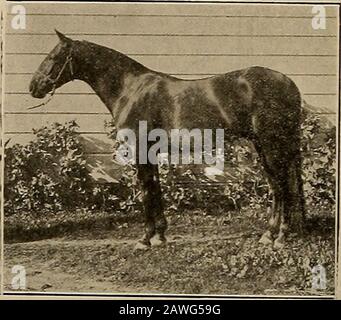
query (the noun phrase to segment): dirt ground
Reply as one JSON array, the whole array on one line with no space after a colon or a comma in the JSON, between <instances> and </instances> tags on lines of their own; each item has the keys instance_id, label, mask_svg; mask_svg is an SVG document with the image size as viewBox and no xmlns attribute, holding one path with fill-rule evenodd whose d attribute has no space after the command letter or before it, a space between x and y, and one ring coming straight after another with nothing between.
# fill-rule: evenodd
<instances>
[{"instance_id":1,"label":"dirt ground","mask_svg":"<svg viewBox=\"0 0 341 320\"><path fill-rule=\"evenodd\" d=\"M261 219L246 215L224 216L204 216L200 213L190 215L174 215L169 218L168 242L166 246L152 248L144 251L134 250L136 242L142 233L142 225L137 223L125 223L113 230L96 230L74 233L57 238L28 242L5 244L5 291L14 291L11 286L12 277L11 268L16 265L23 265L26 270L26 291L41 292L119 293L188 294L213 295L249 294L264 295L334 295L334 238L332 225L303 237L291 236L283 249L277 251L258 243L259 238L265 227L265 222ZM327 288L319 290L312 289L311 268L318 263L325 267L327 276Z\"/></svg>"}]
</instances>

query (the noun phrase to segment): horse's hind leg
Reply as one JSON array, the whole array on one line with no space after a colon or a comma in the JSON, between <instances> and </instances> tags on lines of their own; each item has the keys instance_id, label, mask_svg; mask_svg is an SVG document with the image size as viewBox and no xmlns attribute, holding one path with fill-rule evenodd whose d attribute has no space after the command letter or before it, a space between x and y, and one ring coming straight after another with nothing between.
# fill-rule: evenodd
<instances>
[{"instance_id":1,"label":"horse's hind leg","mask_svg":"<svg viewBox=\"0 0 341 320\"><path fill-rule=\"evenodd\" d=\"M269 243L271 239L276 238L274 242L274 247L279 248L283 247L285 238L289 230L294 232L301 233L302 231L304 219L304 206L303 185L301 176L300 163L297 159L299 155L293 159L287 161L273 162L264 166L265 170L270 170L271 177L269 181L273 191L273 209L272 214L269 220L269 230L261 237L261 242L265 243Z\"/></svg>"},{"instance_id":2,"label":"horse's hind leg","mask_svg":"<svg viewBox=\"0 0 341 320\"><path fill-rule=\"evenodd\" d=\"M145 222L145 234L143 238L139 241L140 245L147 247L151 245L150 241L153 236L157 234L159 237L159 241L164 243L166 240L165 236L165 232L167 228L167 222L164 216L163 211L162 196L160 184L159 179L158 166L150 164L137 165L137 170L138 178L140 182L143 195L143 207Z\"/></svg>"},{"instance_id":3,"label":"horse's hind leg","mask_svg":"<svg viewBox=\"0 0 341 320\"><path fill-rule=\"evenodd\" d=\"M301 175L300 162L297 158L301 156L298 154L294 159L289 162L287 170L287 178L282 181L283 197L283 208L281 211L281 216L278 235L274 242L274 248L280 248L284 246L284 242L286 235L288 231L295 232L301 234L303 230L304 216L305 211L304 206L303 184Z\"/></svg>"},{"instance_id":4,"label":"horse's hind leg","mask_svg":"<svg viewBox=\"0 0 341 320\"><path fill-rule=\"evenodd\" d=\"M269 120L262 124L263 131L255 128L258 134L254 142L261 159L264 169L268 176L270 185L273 192L273 208L271 216L269 220L269 230L261 237L261 242L266 243L270 243L275 238L274 247L279 248L283 246L285 236L289 229L295 231L302 230L304 210L304 206L303 185L301 175L301 162L299 146L299 136L290 132L273 127L273 118L271 123ZM268 120L264 118L260 120Z\"/></svg>"}]
</instances>

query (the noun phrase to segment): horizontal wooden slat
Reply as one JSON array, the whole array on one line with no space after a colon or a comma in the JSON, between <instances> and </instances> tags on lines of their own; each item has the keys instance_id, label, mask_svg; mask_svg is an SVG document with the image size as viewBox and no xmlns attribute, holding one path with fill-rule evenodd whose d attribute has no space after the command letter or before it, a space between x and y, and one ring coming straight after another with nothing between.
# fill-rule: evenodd
<instances>
[{"instance_id":1,"label":"horizontal wooden slat","mask_svg":"<svg viewBox=\"0 0 341 320\"><path fill-rule=\"evenodd\" d=\"M92 154L99 155L106 154L111 155L112 153L113 142L107 135L104 131L103 133L94 133L80 134L80 140L84 146L84 152L88 154ZM4 133L4 141L10 140L7 146L11 146L16 143L22 144L26 144L30 141L34 139L34 136L30 129L30 133L25 133L21 132L15 133ZM331 123L335 125L337 121L337 114L326 114L324 113L319 116L326 119ZM57 119L56 117L55 121L63 123L64 119ZM77 123L80 122L76 119ZM43 125L42 123L38 128Z\"/></svg>"},{"instance_id":2,"label":"horizontal wooden slat","mask_svg":"<svg viewBox=\"0 0 341 320\"><path fill-rule=\"evenodd\" d=\"M210 54L265 55L320 55L336 55L338 42L337 38L329 37L294 37L290 35L285 38L276 36L268 38L250 36L244 37L233 37L228 35L220 36L204 36L199 34L198 36L150 36L132 35L134 36L100 35L72 36L73 39L81 39L100 44L117 50L132 56L132 58L141 58L133 54L187 54L191 55L198 54ZM56 35L25 36L21 35L13 35L6 38L6 52L19 53L48 53L58 42Z\"/></svg>"},{"instance_id":3,"label":"horizontal wooden slat","mask_svg":"<svg viewBox=\"0 0 341 320\"><path fill-rule=\"evenodd\" d=\"M203 73L197 72L199 73L170 73L170 75L178 78L185 79L197 79L209 77L217 75L219 75L219 73L213 74L215 73ZM287 76L294 77L337 77L337 73L286 73ZM33 75L35 73L31 72L17 73L5 72L6 77L9 76L15 76L13 75L21 76L27 76L29 80Z\"/></svg>"},{"instance_id":4,"label":"horizontal wooden slat","mask_svg":"<svg viewBox=\"0 0 341 320\"><path fill-rule=\"evenodd\" d=\"M314 106L317 106L328 110L331 112L336 113L338 109L339 99L337 95L306 95L302 97L308 102L306 103L308 103Z\"/></svg>"},{"instance_id":5,"label":"horizontal wooden slat","mask_svg":"<svg viewBox=\"0 0 341 320\"><path fill-rule=\"evenodd\" d=\"M68 121L75 120L80 127L79 132L81 133L94 134L98 134L100 135L105 134L104 122L111 119L110 115L94 114L83 114L79 115L61 114L57 115L53 114L34 113L36 114L5 114L4 116L5 124L4 129L6 134L28 134L32 133L32 128L37 129L43 126L47 126L55 122L64 123ZM335 124L335 120L334 118L336 113L330 113L330 115L323 114L323 116L328 116Z\"/></svg>"},{"instance_id":6,"label":"horizontal wooden slat","mask_svg":"<svg viewBox=\"0 0 341 320\"><path fill-rule=\"evenodd\" d=\"M50 3L47 5L43 5L36 3L25 3L28 15L32 14L75 15L91 15L95 14L110 15L130 15L138 16L145 15L149 16L156 15L179 16L229 16L238 17L245 16L260 17L258 16L279 17L277 18L294 16L310 18L312 14L312 4L290 5L256 4L235 4L213 3L209 4L205 3L140 3L136 2L131 4L117 3L102 3L101 5L88 3L85 6L80 3ZM325 5L327 16L337 16L338 8L336 5ZM7 3L9 13L13 4ZM330 2L339 2L336 0L331 0Z\"/></svg>"},{"instance_id":7,"label":"horizontal wooden slat","mask_svg":"<svg viewBox=\"0 0 341 320\"><path fill-rule=\"evenodd\" d=\"M315 73L333 73L337 72L337 60L329 57L320 57L317 64L315 57L253 57L251 62L249 57L208 57L200 57L196 56L192 57L168 57L162 56L157 59L154 57L141 57L137 60L152 69L170 74L175 72L180 73L194 73L198 72L207 73L221 73L244 68L253 65L258 65L271 68L284 73L302 73L306 72ZM11 73L15 72L20 73L34 72L42 60L40 56L22 56L20 60L13 56L6 56L6 62L5 71Z\"/></svg>"},{"instance_id":8,"label":"horizontal wooden slat","mask_svg":"<svg viewBox=\"0 0 341 320\"><path fill-rule=\"evenodd\" d=\"M99 139L94 136L90 136L94 143L89 146L86 142L84 147L85 152L92 152L85 155L87 162L87 167L90 169L92 177L99 182L116 182L122 174L122 167L113 161L113 156L111 152L111 145L107 144L107 140L103 134ZM10 147L17 143L24 145L26 144L34 138L33 135L4 135L4 142L10 140L6 147ZM95 151L90 149L97 146L106 146L106 149L101 150L97 148L95 153L91 151ZM82 138L81 140L83 143L84 141ZM87 135L86 138L90 138Z\"/></svg>"},{"instance_id":9,"label":"horizontal wooden slat","mask_svg":"<svg viewBox=\"0 0 341 320\"><path fill-rule=\"evenodd\" d=\"M38 128L44 125L47 125L55 122L59 122L63 123L67 121L76 120L82 131L91 132L95 133L104 131L104 121L111 119L110 115L104 115L100 114L92 115L63 115L37 114L16 115L14 114L5 114L4 117L5 124L5 128L6 132L31 132L33 128Z\"/></svg>"},{"instance_id":10,"label":"horizontal wooden slat","mask_svg":"<svg viewBox=\"0 0 341 320\"><path fill-rule=\"evenodd\" d=\"M335 93L338 91L337 84L337 76L325 76L321 77L311 76L307 77L307 76L302 77L300 76L289 76L297 85L303 94L310 93ZM5 89L7 93L14 92L19 92L28 93L28 85L33 75L6 75L6 87ZM65 93L85 93L92 92L92 90L86 83L79 81L75 81L67 84L58 90L58 92ZM190 79L190 77L188 76L185 78Z\"/></svg>"},{"instance_id":11,"label":"horizontal wooden slat","mask_svg":"<svg viewBox=\"0 0 341 320\"><path fill-rule=\"evenodd\" d=\"M335 18L328 21L328 28L324 29L314 30L306 19L291 17L286 19L291 21L283 28L283 23L276 23L279 18L275 17L269 18L240 17L237 19L234 17L187 17L161 16L104 16L100 17L94 15L86 17L87 23L82 29L82 33L89 34L103 33L104 29L106 33L127 34L200 34L202 35L207 34L259 35L310 35L314 36L319 35L336 35L337 27L337 22ZM45 25L45 32L51 32L55 28L62 30L66 34L79 33L79 25L83 24L84 17L71 15L63 17L51 15L52 16L38 16L28 17L27 26L26 30L13 30L11 27L11 21L9 18L6 25L7 32L18 34L35 33L41 33L41 26ZM170 32L169 26L170 22L174 26ZM272 28L265 28L270 25Z\"/></svg>"},{"instance_id":12,"label":"horizontal wooden slat","mask_svg":"<svg viewBox=\"0 0 341 320\"><path fill-rule=\"evenodd\" d=\"M107 137L108 136L104 133L100 134L82 134L79 136L82 143L84 147L84 152L87 154L112 154L113 141ZM6 133L4 136L4 140L5 142L9 140L8 146L11 146L17 143L23 145L28 143L33 140L34 140L35 136L31 133L9 134Z\"/></svg>"},{"instance_id":13,"label":"horizontal wooden slat","mask_svg":"<svg viewBox=\"0 0 341 320\"><path fill-rule=\"evenodd\" d=\"M337 38L338 10L336 6L327 6L327 28L323 30L315 30L311 27L312 5L302 6L203 4L103 4L99 6L95 4L25 4L28 13L26 30L11 30L9 18L7 22L6 52L12 55L6 55L5 63L6 81L5 91L12 93L5 96L5 132L21 132L12 136L13 141L30 137L31 127L38 127L52 121L64 122L69 119L75 119L80 125L80 132L93 132L82 136L89 140L85 143L87 152L99 154L110 152L110 143L104 133L103 118L110 119L106 108L85 84L72 83L60 88L55 96L46 107L29 111L27 107L35 105L45 100L32 99L28 94L15 94L27 92L28 81L46 53L56 45L57 39L53 31L55 27L77 39L83 39L114 48L132 57L152 69L176 75L187 79L231 71L254 65L266 66L289 75L297 83L303 94L303 98L310 104L321 107L332 112L336 112L338 103L336 92L338 75L337 64L338 42Z\"/></svg>"},{"instance_id":14,"label":"horizontal wooden slat","mask_svg":"<svg viewBox=\"0 0 341 320\"><path fill-rule=\"evenodd\" d=\"M27 94L23 95L20 94L16 95L5 95L5 106L4 108L5 112L23 112L32 113L37 111L41 112L45 112L76 113L108 113L108 110L96 95L86 96L75 96L55 95L51 101L45 106L38 109L32 110L28 110L27 108L41 103L42 100L33 98Z\"/></svg>"},{"instance_id":15,"label":"horizontal wooden slat","mask_svg":"<svg viewBox=\"0 0 341 320\"><path fill-rule=\"evenodd\" d=\"M23 113L46 112L50 112L57 113L55 118L58 118L58 113L69 113L76 116L80 113L105 114L109 112L96 95L60 95L56 94L50 102L45 106L31 111L26 108L39 104L44 100L35 99L26 94L13 94L9 95L5 95L5 106L4 108L5 112L19 112ZM338 99L337 95L304 95L303 97L309 104L328 109L331 112L336 112L338 105Z\"/></svg>"},{"instance_id":16,"label":"horizontal wooden slat","mask_svg":"<svg viewBox=\"0 0 341 320\"><path fill-rule=\"evenodd\" d=\"M42 112L67 113L73 114L84 113L100 114L104 113L107 114L108 112L106 108L96 95L60 95L56 94L50 102L45 106L30 112L27 108L41 103L42 100L35 99L26 94L24 95L18 94L20 95L5 95L5 112L15 112L32 113L37 111ZM303 97L309 104L328 109L331 112L336 112L338 105L338 99L337 95L304 95Z\"/></svg>"}]
</instances>

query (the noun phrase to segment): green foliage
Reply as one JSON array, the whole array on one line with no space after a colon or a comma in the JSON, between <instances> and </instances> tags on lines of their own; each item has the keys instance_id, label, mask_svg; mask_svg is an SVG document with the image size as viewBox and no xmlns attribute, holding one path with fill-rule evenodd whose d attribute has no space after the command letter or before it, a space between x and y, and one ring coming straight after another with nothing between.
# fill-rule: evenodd
<instances>
[{"instance_id":1,"label":"green foliage","mask_svg":"<svg viewBox=\"0 0 341 320\"><path fill-rule=\"evenodd\" d=\"M319 210L334 212L336 189L336 132L335 127L330 129L323 127L317 115L310 115L306 120L303 129L302 151L303 155L303 176L306 202L309 207L315 210Z\"/></svg>"},{"instance_id":2,"label":"green foliage","mask_svg":"<svg viewBox=\"0 0 341 320\"><path fill-rule=\"evenodd\" d=\"M225 175L218 181L213 178L202 173L201 169L197 174L190 168L183 169L162 165L160 169L160 176L165 196L164 197L167 203L167 207L176 211L188 209L203 209L206 213L211 214L222 211L239 210L244 206L248 206L252 208L258 209L266 204L268 200L268 186L262 172L262 169L256 158L246 165L241 163L239 159L240 153L254 155L248 146L230 145L228 152L229 152L228 175ZM246 194L252 195L246 198Z\"/></svg>"},{"instance_id":3,"label":"green foliage","mask_svg":"<svg viewBox=\"0 0 341 320\"><path fill-rule=\"evenodd\" d=\"M88 167L82 145L79 139L78 126L74 120L64 124L56 123L33 130L35 139L26 145L16 144L5 149L5 212L7 216L19 212L42 212L86 208L94 210L115 211L133 211L137 206L135 197L140 194L133 187L133 177L128 173L123 174L120 183L99 184L94 180Z\"/></svg>"},{"instance_id":4,"label":"green foliage","mask_svg":"<svg viewBox=\"0 0 341 320\"><path fill-rule=\"evenodd\" d=\"M109 211L121 211L132 212L141 210L141 194L135 168L130 165L125 166L119 184L97 184L91 176L86 164L86 159L79 138L75 121L71 121L62 125L57 122L34 131L35 139L26 145L16 145L5 148L5 209L6 215L22 210L33 211L52 211L70 209L79 207ZM256 210L266 207L271 202L271 198L261 164L251 144L244 141L230 144L226 149L226 158L230 160L226 164L225 174L218 182L203 174L203 167L197 172L191 167L175 167L162 163L159 170L166 209L177 211L195 209L202 209L206 214L219 211L238 210L246 206ZM302 151L304 156L303 175L306 200L309 207L314 209L333 212L335 204L335 143L335 127L331 129L323 128L317 115L309 115L303 125ZM113 122L109 121L105 125L109 137L115 139L116 131Z\"/></svg>"},{"instance_id":5,"label":"green foliage","mask_svg":"<svg viewBox=\"0 0 341 320\"><path fill-rule=\"evenodd\" d=\"M5 149L5 209L7 214L13 213L19 210L55 210L73 207L87 201L89 194L89 186L91 186L91 180L89 172L86 166L86 160L83 153L82 147L78 139L77 131L78 126L73 120L63 125L58 123L32 131L35 135L35 139L26 145L21 145L17 144Z\"/></svg>"},{"instance_id":6,"label":"green foliage","mask_svg":"<svg viewBox=\"0 0 341 320\"><path fill-rule=\"evenodd\" d=\"M229 160L225 167L227 172L220 182L213 181L201 171L197 173L191 167L177 167L161 162L159 172L166 208L175 211L189 209L204 209L207 214L223 210L239 210L243 207L247 206L252 209L263 209L271 203L271 196L261 163L252 145L244 140L240 140L225 147L225 158ZM335 127L331 128L326 128L322 125L318 115L310 114L306 118L302 126L303 177L306 200L308 207L325 212L334 212L335 201L336 147ZM134 177L135 169L130 166L126 166L125 182L131 191L131 197L134 201L128 200L127 206L138 204L139 198L134 196L138 193L138 183ZM115 137L115 129L113 123L109 121L106 125L110 137Z\"/></svg>"}]
</instances>

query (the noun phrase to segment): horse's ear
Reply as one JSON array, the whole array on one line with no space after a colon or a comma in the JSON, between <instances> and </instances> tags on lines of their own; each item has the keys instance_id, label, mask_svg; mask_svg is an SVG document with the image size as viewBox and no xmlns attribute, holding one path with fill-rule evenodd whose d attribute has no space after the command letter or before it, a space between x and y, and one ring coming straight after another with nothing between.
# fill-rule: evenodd
<instances>
[{"instance_id":1,"label":"horse's ear","mask_svg":"<svg viewBox=\"0 0 341 320\"><path fill-rule=\"evenodd\" d=\"M61 42L68 43L72 42L72 39L71 39L67 37L62 33L55 29L55 31L57 35Z\"/></svg>"}]
</instances>

